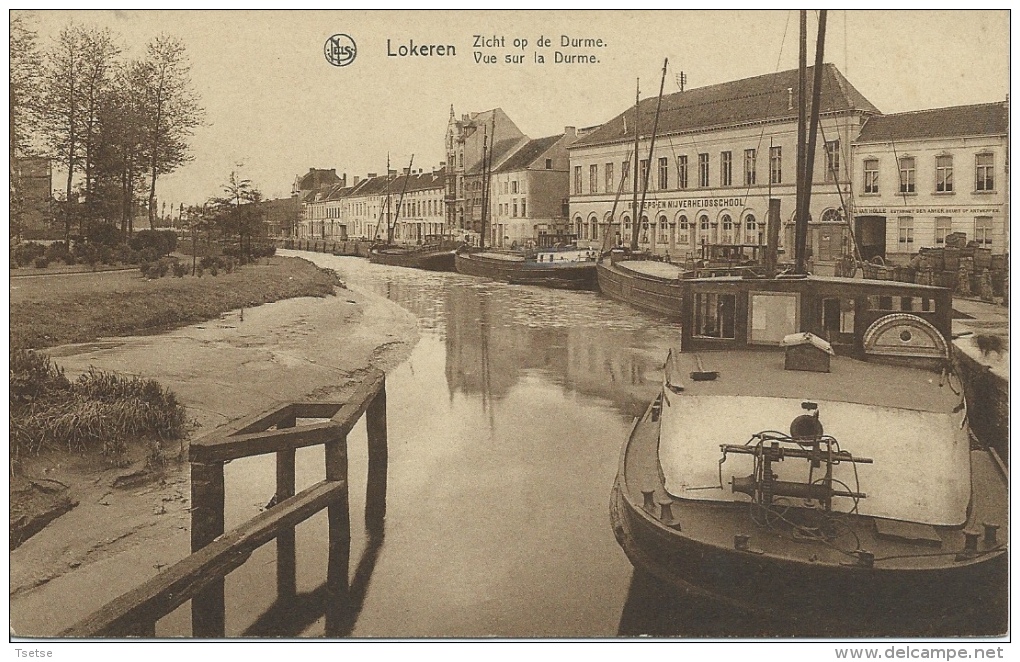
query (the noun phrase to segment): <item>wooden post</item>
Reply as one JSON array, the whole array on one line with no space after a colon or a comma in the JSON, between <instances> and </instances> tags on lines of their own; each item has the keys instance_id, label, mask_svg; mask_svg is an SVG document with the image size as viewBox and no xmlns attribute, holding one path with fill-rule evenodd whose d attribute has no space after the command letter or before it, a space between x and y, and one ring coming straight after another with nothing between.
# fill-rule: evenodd
<instances>
[{"instance_id":1,"label":"wooden post","mask_svg":"<svg viewBox=\"0 0 1020 662\"><path fill-rule=\"evenodd\" d=\"M365 522L368 532L373 535L382 533L385 519L386 507L388 451L386 391L385 380L383 380L379 390L366 412L366 423L368 442L368 472L366 501Z\"/></svg>"},{"instance_id":2,"label":"wooden post","mask_svg":"<svg viewBox=\"0 0 1020 662\"><path fill-rule=\"evenodd\" d=\"M296 544L294 528L280 531L276 541L277 553L277 592L280 599L292 598L296 593ZM295 495L295 448L276 452L276 494L277 504ZM296 426L296 416L291 416L277 424L278 429L291 428Z\"/></svg>"},{"instance_id":3,"label":"wooden post","mask_svg":"<svg viewBox=\"0 0 1020 662\"><path fill-rule=\"evenodd\" d=\"M224 471L222 462L203 463L191 462L191 496L192 504L191 545L192 553L199 551L224 533ZM224 578L220 576L213 580L192 599L192 635L197 638L221 638L225 636L225 603Z\"/></svg>"},{"instance_id":4,"label":"wooden post","mask_svg":"<svg viewBox=\"0 0 1020 662\"><path fill-rule=\"evenodd\" d=\"M345 435L325 444L326 481L339 481L343 483L342 496L328 507L328 542L329 550L327 576L327 594L329 600L346 606L348 602L351 541L348 471L347 440Z\"/></svg>"}]
</instances>

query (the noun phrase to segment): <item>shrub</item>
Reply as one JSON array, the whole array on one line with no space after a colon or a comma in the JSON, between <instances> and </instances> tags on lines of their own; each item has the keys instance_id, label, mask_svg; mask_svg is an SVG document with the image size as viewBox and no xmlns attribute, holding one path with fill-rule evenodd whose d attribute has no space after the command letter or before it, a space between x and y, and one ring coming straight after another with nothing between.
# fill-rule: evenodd
<instances>
[{"instance_id":1,"label":"shrub","mask_svg":"<svg viewBox=\"0 0 1020 662\"><path fill-rule=\"evenodd\" d=\"M71 387L61 368L52 363L48 355L31 350L21 350L9 349L9 361L10 389L9 396L11 407L32 403L45 394L66 390Z\"/></svg>"},{"instance_id":2,"label":"shrub","mask_svg":"<svg viewBox=\"0 0 1020 662\"><path fill-rule=\"evenodd\" d=\"M67 245L63 242L54 242L47 247L44 256L52 262L61 261L67 262L67 259L70 255Z\"/></svg>"},{"instance_id":3,"label":"shrub","mask_svg":"<svg viewBox=\"0 0 1020 662\"><path fill-rule=\"evenodd\" d=\"M123 264L137 264L139 261L139 252L133 249L127 243L123 243L116 247L114 252L116 260Z\"/></svg>"},{"instance_id":4,"label":"shrub","mask_svg":"<svg viewBox=\"0 0 1020 662\"><path fill-rule=\"evenodd\" d=\"M210 268L210 275L214 277L218 276L218 268L216 264L213 264Z\"/></svg>"},{"instance_id":5,"label":"shrub","mask_svg":"<svg viewBox=\"0 0 1020 662\"><path fill-rule=\"evenodd\" d=\"M44 255L46 251L46 247L36 242L26 242L16 245L12 250L12 261L20 266L27 266L33 263L35 259Z\"/></svg>"},{"instance_id":6,"label":"shrub","mask_svg":"<svg viewBox=\"0 0 1020 662\"><path fill-rule=\"evenodd\" d=\"M141 252L151 248L156 253L155 257L168 255L176 249L177 243L177 236L175 232L171 230L140 230L133 235L129 241L130 247Z\"/></svg>"},{"instance_id":7,"label":"shrub","mask_svg":"<svg viewBox=\"0 0 1020 662\"><path fill-rule=\"evenodd\" d=\"M145 260L142 260L139 266L139 269L143 277L148 278L151 265L151 263Z\"/></svg>"},{"instance_id":8,"label":"shrub","mask_svg":"<svg viewBox=\"0 0 1020 662\"><path fill-rule=\"evenodd\" d=\"M121 232L118 227L110 223L100 223L91 227L87 236L89 243L102 246L113 247L119 245L124 240Z\"/></svg>"},{"instance_id":9,"label":"shrub","mask_svg":"<svg viewBox=\"0 0 1020 662\"><path fill-rule=\"evenodd\" d=\"M161 255L157 250L151 247L147 247L139 250L140 260L144 261L153 262L157 261Z\"/></svg>"},{"instance_id":10,"label":"shrub","mask_svg":"<svg viewBox=\"0 0 1020 662\"><path fill-rule=\"evenodd\" d=\"M172 267L174 276L178 278L183 278L188 272L188 266L178 261L174 261Z\"/></svg>"},{"instance_id":11,"label":"shrub","mask_svg":"<svg viewBox=\"0 0 1020 662\"><path fill-rule=\"evenodd\" d=\"M44 256L35 258L34 263L35 268L44 268L48 267L49 263L49 259Z\"/></svg>"}]
</instances>

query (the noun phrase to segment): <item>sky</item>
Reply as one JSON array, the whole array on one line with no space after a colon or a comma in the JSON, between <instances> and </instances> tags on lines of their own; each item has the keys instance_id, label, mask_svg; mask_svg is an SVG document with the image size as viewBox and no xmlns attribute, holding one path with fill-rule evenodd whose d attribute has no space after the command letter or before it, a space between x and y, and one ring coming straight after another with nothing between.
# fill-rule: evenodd
<instances>
[{"instance_id":1,"label":"sky","mask_svg":"<svg viewBox=\"0 0 1020 662\"><path fill-rule=\"evenodd\" d=\"M48 11L28 13L44 49L68 22L109 28L118 34L127 56L141 56L146 43L162 31L182 38L189 52L193 84L205 109L205 122L191 139L193 161L157 181L157 198L172 205L200 203L217 194L233 169L252 180L268 197L288 196L296 176L314 168L334 168L350 177L385 171L388 153L393 168L405 168L413 153L414 168L433 169L445 158L443 145L451 104L458 115L500 106L526 136L537 138L560 133L565 126L587 127L605 122L632 105L638 78L643 99L657 94L664 57L669 59L665 93L677 92L676 75L684 71L687 89L797 68L798 15L796 11L411 11ZM829 10L825 60L835 64L851 83L884 113L1004 100L1009 90L1009 13L1005 11L855 11ZM340 68L327 62L323 46L334 34L346 34L356 43L356 57ZM456 55L399 56L400 48L413 44L420 54L422 45L453 46ZM591 63L556 63L556 52L595 58ZM563 39L602 40L602 45L561 46ZM816 13L809 15L809 58L812 62ZM489 47L475 48L476 35L492 39ZM498 59L494 64L476 61L475 52ZM506 55L522 55L522 63L506 63Z\"/></svg>"}]
</instances>

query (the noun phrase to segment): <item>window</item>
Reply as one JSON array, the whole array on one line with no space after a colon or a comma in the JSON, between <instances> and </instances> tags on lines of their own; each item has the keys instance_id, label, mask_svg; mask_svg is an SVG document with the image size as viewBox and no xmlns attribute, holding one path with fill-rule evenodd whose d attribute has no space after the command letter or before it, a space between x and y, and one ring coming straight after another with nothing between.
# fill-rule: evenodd
<instances>
[{"instance_id":1,"label":"window","mask_svg":"<svg viewBox=\"0 0 1020 662\"><path fill-rule=\"evenodd\" d=\"M649 159L644 159L640 161L640 184L643 189L646 189L648 185L649 169Z\"/></svg>"},{"instance_id":2,"label":"window","mask_svg":"<svg viewBox=\"0 0 1020 662\"><path fill-rule=\"evenodd\" d=\"M899 193L915 193L915 159L912 157L903 157L899 159L900 183Z\"/></svg>"},{"instance_id":3,"label":"window","mask_svg":"<svg viewBox=\"0 0 1020 662\"><path fill-rule=\"evenodd\" d=\"M574 169L574 194L579 195L581 194L581 187L582 183L581 176L581 166L577 165Z\"/></svg>"},{"instance_id":4,"label":"window","mask_svg":"<svg viewBox=\"0 0 1020 662\"><path fill-rule=\"evenodd\" d=\"M631 167L629 161L625 161L622 163L621 174L621 187L625 186L631 174Z\"/></svg>"},{"instance_id":5,"label":"window","mask_svg":"<svg viewBox=\"0 0 1020 662\"><path fill-rule=\"evenodd\" d=\"M992 217L975 217L975 240L983 246L990 246L992 243Z\"/></svg>"},{"instance_id":6,"label":"window","mask_svg":"<svg viewBox=\"0 0 1020 662\"><path fill-rule=\"evenodd\" d=\"M553 167L553 161L551 158L545 160L545 168L548 169L552 169Z\"/></svg>"},{"instance_id":7,"label":"window","mask_svg":"<svg viewBox=\"0 0 1020 662\"><path fill-rule=\"evenodd\" d=\"M683 189L688 189L688 157L684 155L679 156L677 161L678 173L678 188Z\"/></svg>"},{"instance_id":8,"label":"window","mask_svg":"<svg viewBox=\"0 0 1020 662\"><path fill-rule=\"evenodd\" d=\"M825 182L839 182L839 171L840 167L839 154L840 144L838 140L833 141L827 141L825 144L826 166L825 171Z\"/></svg>"},{"instance_id":9,"label":"window","mask_svg":"<svg viewBox=\"0 0 1020 662\"><path fill-rule=\"evenodd\" d=\"M993 172L994 162L994 154L976 154L976 191L994 191L994 176Z\"/></svg>"},{"instance_id":10,"label":"window","mask_svg":"<svg viewBox=\"0 0 1020 662\"><path fill-rule=\"evenodd\" d=\"M722 217L722 224L724 230L731 231L733 228L732 216L725 214Z\"/></svg>"},{"instance_id":11,"label":"window","mask_svg":"<svg viewBox=\"0 0 1020 662\"><path fill-rule=\"evenodd\" d=\"M594 217L590 221L590 239L594 241L598 239L598 226L597 221Z\"/></svg>"},{"instance_id":12,"label":"window","mask_svg":"<svg viewBox=\"0 0 1020 662\"><path fill-rule=\"evenodd\" d=\"M709 220L708 216L703 214L699 218L700 230L703 232L707 232L709 228Z\"/></svg>"},{"instance_id":13,"label":"window","mask_svg":"<svg viewBox=\"0 0 1020 662\"><path fill-rule=\"evenodd\" d=\"M699 155L699 186L704 188L709 186L709 154L703 153Z\"/></svg>"},{"instance_id":14,"label":"window","mask_svg":"<svg viewBox=\"0 0 1020 662\"><path fill-rule=\"evenodd\" d=\"M694 324L693 335L697 337L731 339L735 339L735 295L729 294L703 293L696 293L695 298Z\"/></svg>"},{"instance_id":15,"label":"window","mask_svg":"<svg viewBox=\"0 0 1020 662\"><path fill-rule=\"evenodd\" d=\"M660 216L658 219L658 223L659 231L658 235L659 239L658 238L659 243L668 243L668 224L666 216Z\"/></svg>"},{"instance_id":16,"label":"window","mask_svg":"<svg viewBox=\"0 0 1020 662\"><path fill-rule=\"evenodd\" d=\"M748 214L745 218L745 225L746 243L750 244L754 244L759 242L758 230L756 218L753 214Z\"/></svg>"},{"instance_id":17,"label":"window","mask_svg":"<svg viewBox=\"0 0 1020 662\"><path fill-rule=\"evenodd\" d=\"M517 199L513 199L512 206L512 217L517 217L518 215L518 201Z\"/></svg>"},{"instance_id":18,"label":"window","mask_svg":"<svg viewBox=\"0 0 1020 662\"><path fill-rule=\"evenodd\" d=\"M953 167L952 156L936 156L936 192L951 192L954 190L953 185Z\"/></svg>"},{"instance_id":19,"label":"window","mask_svg":"<svg viewBox=\"0 0 1020 662\"><path fill-rule=\"evenodd\" d=\"M771 183L776 184L782 183L782 157L781 146L770 147L770 179Z\"/></svg>"},{"instance_id":20,"label":"window","mask_svg":"<svg viewBox=\"0 0 1020 662\"><path fill-rule=\"evenodd\" d=\"M732 151L725 151L721 153L721 186L732 186Z\"/></svg>"},{"instance_id":21,"label":"window","mask_svg":"<svg viewBox=\"0 0 1020 662\"><path fill-rule=\"evenodd\" d=\"M527 216L526 211L526 199L521 199L521 217L525 217Z\"/></svg>"},{"instance_id":22,"label":"window","mask_svg":"<svg viewBox=\"0 0 1020 662\"><path fill-rule=\"evenodd\" d=\"M751 186L756 184L756 149L746 149L744 152L745 185Z\"/></svg>"},{"instance_id":23,"label":"window","mask_svg":"<svg viewBox=\"0 0 1020 662\"><path fill-rule=\"evenodd\" d=\"M614 191L614 163L605 163L605 188L606 192L611 193Z\"/></svg>"},{"instance_id":24,"label":"window","mask_svg":"<svg viewBox=\"0 0 1020 662\"><path fill-rule=\"evenodd\" d=\"M907 216L902 216L898 218L898 240L901 252L908 252L912 250L914 226L914 221L913 217Z\"/></svg>"},{"instance_id":25,"label":"window","mask_svg":"<svg viewBox=\"0 0 1020 662\"><path fill-rule=\"evenodd\" d=\"M658 161L658 187L660 190L664 190L668 188L668 183L669 161L667 157L661 157Z\"/></svg>"},{"instance_id":26,"label":"window","mask_svg":"<svg viewBox=\"0 0 1020 662\"><path fill-rule=\"evenodd\" d=\"M511 184L511 188L510 192L516 195L519 191L519 186L518 181L514 181L509 184ZM591 192L595 192L593 189Z\"/></svg>"},{"instance_id":27,"label":"window","mask_svg":"<svg viewBox=\"0 0 1020 662\"><path fill-rule=\"evenodd\" d=\"M681 215L678 219L677 228L678 234L677 239L678 243L685 244L689 242L689 234L690 227L688 219L685 215Z\"/></svg>"},{"instance_id":28,"label":"window","mask_svg":"<svg viewBox=\"0 0 1020 662\"><path fill-rule=\"evenodd\" d=\"M593 164L589 166L589 192L593 194L598 192L598 169L597 165Z\"/></svg>"},{"instance_id":29,"label":"window","mask_svg":"<svg viewBox=\"0 0 1020 662\"><path fill-rule=\"evenodd\" d=\"M879 163L878 159L868 159L864 161L864 193L869 194L879 194L879 184L878 180L879 174Z\"/></svg>"},{"instance_id":30,"label":"window","mask_svg":"<svg viewBox=\"0 0 1020 662\"><path fill-rule=\"evenodd\" d=\"M946 236L952 232L952 221L951 217L935 217L935 244L944 244Z\"/></svg>"}]
</instances>

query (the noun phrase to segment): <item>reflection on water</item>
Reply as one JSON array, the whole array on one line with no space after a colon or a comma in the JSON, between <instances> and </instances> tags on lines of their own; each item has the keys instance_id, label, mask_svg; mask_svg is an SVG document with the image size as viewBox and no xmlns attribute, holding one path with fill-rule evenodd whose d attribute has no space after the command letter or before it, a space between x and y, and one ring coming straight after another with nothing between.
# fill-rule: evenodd
<instances>
[{"instance_id":1,"label":"reflection on water","mask_svg":"<svg viewBox=\"0 0 1020 662\"><path fill-rule=\"evenodd\" d=\"M678 327L588 292L565 292L371 264L354 258L314 256L317 263L337 269L348 283L385 296L417 315L423 336L407 361L387 375L389 470L385 537L366 532L358 515L364 512L366 458L363 422L349 434L352 530L351 592L340 605L326 591L326 521L322 512L296 528L296 595L277 601L274 545L267 545L227 578L227 636L482 637L606 637L647 635L697 637L822 636L789 623L752 620L668 592L644 574L635 572L614 538L608 516L609 497L624 437L658 388L663 357L678 336ZM231 463L227 468L228 528L250 517L273 495L275 476L270 458ZM322 449L300 449L297 455L298 491L324 477ZM160 623L160 634L187 634L186 618L176 614Z\"/></svg>"}]
</instances>

